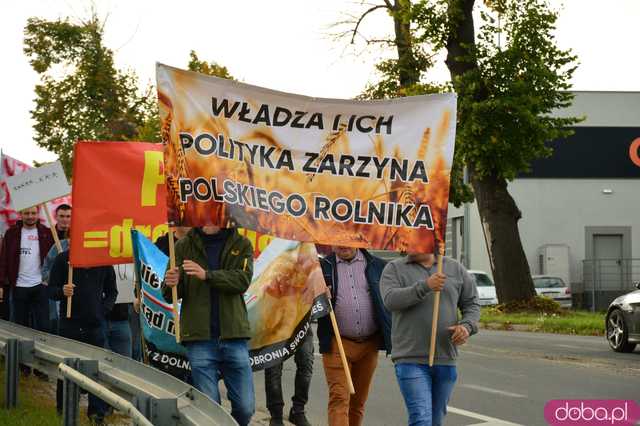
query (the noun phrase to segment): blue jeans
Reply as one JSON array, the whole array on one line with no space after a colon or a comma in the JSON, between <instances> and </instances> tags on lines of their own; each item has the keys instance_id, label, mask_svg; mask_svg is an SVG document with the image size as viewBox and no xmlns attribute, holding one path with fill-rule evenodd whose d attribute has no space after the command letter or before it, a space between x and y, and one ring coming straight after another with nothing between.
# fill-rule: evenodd
<instances>
[{"instance_id":1,"label":"blue jeans","mask_svg":"<svg viewBox=\"0 0 640 426\"><path fill-rule=\"evenodd\" d=\"M247 426L255 410L255 398L252 371L250 365L248 351L248 341L241 339L231 340L213 340L190 342L186 343L188 358L192 369L191 373L194 386L220 405L221 401L218 382L222 378L227 389L228 396L232 407L231 415L240 426Z\"/></svg>"},{"instance_id":2,"label":"blue jeans","mask_svg":"<svg viewBox=\"0 0 640 426\"><path fill-rule=\"evenodd\" d=\"M124 356L131 358L132 356L132 336L129 320L119 321L115 321L105 320L104 324L105 340L105 348Z\"/></svg>"},{"instance_id":3,"label":"blue jeans","mask_svg":"<svg viewBox=\"0 0 640 426\"><path fill-rule=\"evenodd\" d=\"M396 375L407 409L409 420L409 426L442 426L446 411L447 405L457 379L457 371L455 366L447 366L437 365L430 367L424 364L406 363L397 363L395 367Z\"/></svg>"},{"instance_id":4,"label":"blue jeans","mask_svg":"<svg viewBox=\"0 0 640 426\"><path fill-rule=\"evenodd\" d=\"M60 301L49 300L49 307L50 333L53 334L59 335L59 307Z\"/></svg>"}]
</instances>

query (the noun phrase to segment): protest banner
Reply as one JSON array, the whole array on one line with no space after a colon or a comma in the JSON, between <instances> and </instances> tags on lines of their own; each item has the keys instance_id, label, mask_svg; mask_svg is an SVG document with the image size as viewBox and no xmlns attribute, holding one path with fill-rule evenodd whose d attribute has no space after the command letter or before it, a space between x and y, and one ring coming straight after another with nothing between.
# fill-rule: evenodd
<instances>
[{"instance_id":1,"label":"protest banner","mask_svg":"<svg viewBox=\"0 0 640 426\"><path fill-rule=\"evenodd\" d=\"M39 205L60 197L68 195L71 191L62 167L61 163L59 161L39 167L28 169L22 173L9 177L5 180L9 191L13 208L18 211L31 207Z\"/></svg>"},{"instance_id":2,"label":"protest banner","mask_svg":"<svg viewBox=\"0 0 640 426\"><path fill-rule=\"evenodd\" d=\"M144 339L149 364L185 381L188 376L190 367L186 358L186 349L175 340L175 325L173 313L173 306L165 301L162 294L161 286L167 266L168 257L140 232L133 230L131 234L135 260L135 269L140 289L140 309L142 334Z\"/></svg>"},{"instance_id":3,"label":"protest banner","mask_svg":"<svg viewBox=\"0 0 640 426\"><path fill-rule=\"evenodd\" d=\"M53 219L46 203L52 200L68 195L71 191L62 167L61 163L58 161L40 167L27 169L22 172L6 178L6 184L13 209L19 211L24 209L41 205L47 221L58 252L62 251L60 242L55 227ZM71 297L67 297L67 317L70 317L71 303Z\"/></svg>"},{"instance_id":4,"label":"protest banner","mask_svg":"<svg viewBox=\"0 0 640 426\"><path fill-rule=\"evenodd\" d=\"M71 242L70 261L74 266L87 267L131 263L133 259L133 253L130 230L136 229L154 241L168 230L165 203L166 192L162 167L162 145L140 142L78 142L75 146L73 165L73 188L74 206L71 230Z\"/></svg>"},{"instance_id":5,"label":"protest banner","mask_svg":"<svg viewBox=\"0 0 640 426\"><path fill-rule=\"evenodd\" d=\"M11 202L11 196L7 184L7 178L17 175L32 168L31 166L3 153L0 153L0 236L4 235L5 231L19 220L19 212L14 209ZM45 203L49 211L55 211L56 207L62 204L72 205L70 196L64 196ZM39 212L39 220L44 223L49 220L43 208Z\"/></svg>"},{"instance_id":6,"label":"protest banner","mask_svg":"<svg viewBox=\"0 0 640 426\"><path fill-rule=\"evenodd\" d=\"M31 166L1 152L0 157L1 160L0 165L0 233L3 235L8 228L14 225L20 218L19 213L11 205L11 198L6 181L8 177L19 174L31 168ZM46 217L41 218L46 221Z\"/></svg>"},{"instance_id":7,"label":"protest banner","mask_svg":"<svg viewBox=\"0 0 640 426\"><path fill-rule=\"evenodd\" d=\"M294 353L310 329L310 320L329 314L329 302L325 293L326 289L314 244L275 239L255 262L252 284L244 295L253 337L249 343L251 368L256 371L281 363ZM169 258L139 232L134 230L132 234L136 266L142 293L141 309L143 318L143 334L148 347L149 363L175 375L184 375L189 368L185 358L186 349L175 341L175 324L173 316L173 306L164 299L160 288Z\"/></svg>"},{"instance_id":8,"label":"protest banner","mask_svg":"<svg viewBox=\"0 0 640 426\"><path fill-rule=\"evenodd\" d=\"M451 166L454 149L456 114L456 94L444 94L368 102L322 99L293 95L181 70L157 64L157 78L162 139L165 146L165 168L169 222L176 225L192 226L232 224L287 239L337 245L401 251L430 252L445 230Z\"/></svg>"},{"instance_id":9,"label":"protest banner","mask_svg":"<svg viewBox=\"0 0 640 426\"><path fill-rule=\"evenodd\" d=\"M330 313L330 304L326 292L327 288L322 273L314 244L278 239L274 239L260 255L254 264L252 283L244 295L252 331L252 337L249 343L250 349L250 361L254 372L281 363L294 353L309 331L310 321Z\"/></svg>"}]
</instances>

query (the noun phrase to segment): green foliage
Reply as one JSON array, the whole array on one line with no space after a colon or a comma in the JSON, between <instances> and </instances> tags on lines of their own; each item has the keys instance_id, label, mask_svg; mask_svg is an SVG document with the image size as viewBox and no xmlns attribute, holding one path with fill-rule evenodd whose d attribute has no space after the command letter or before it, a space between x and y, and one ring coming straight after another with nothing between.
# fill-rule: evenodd
<instances>
[{"instance_id":1,"label":"green foliage","mask_svg":"<svg viewBox=\"0 0 640 426\"><path fill-rule=\"evenodd\" d=\"M489 175L501 179L512 180L521 172L528 171L532 160L551 155L552 151L544 144L548 141L565 137L572 133L567 129L581 120L574 118L555 118L550 116L551 112L570 105L573 96L565 90L570 89L569 81L575 69L576 57L569 52L558 48L553 37L557 15L550 10L545 0L504 0L501 5L500 25L488 10L481 13L481 26L473 51L478 67L469 71L453 82L458 96L460 118L457 133L457 141L462 161L473 166L474 171L480 178Z\"/></svg>"},{"instance_id":2,"label":"green foliage","mask_svg":"<svg viewBox=\"0 0 640 426\"><path fill-rule=\"evenodd\" d=\"M532 160L550 155L552 150L544 144L551 140L565 137L572 133L567 129L581 120L574 118L552 118L550 113L571 103L572 95L566 92L570 87L569 81L576 67L576 58L571 52L557 47L553 36L557 15L549 6L546 0L495 0L476 5L476 9L480 9L480 27L473 46L464 46L470 53L469 57L459 56L454 59L473 65L460 78L445 84L426 83L427 77L433 65L432 58L447 51L449 39L457 20L464 19L460 9L461 0L421 0L413 3L405 2L403 9L391 14L411 21L412 50L420 59L411 63L419 64L419 82L407 87L400 83L401 58L383 60L376 67L381 79L367 86L360 98L386 98L455 90L458 95L458 120L450 199L456 206L473 198L470 187L462 183L464 165L468 165L477 177L491 176L497 179L513 180L519 173L528 171Z\"/></svg>"},{"instance_id":3,"label":"green foliage","mask_svg":"<svg viewBox=\"0 0 640 426\"><path fill-rule=\"evenodd\" d=\"M148 91L149 94L141 105L142 116L143 118L136 128L136 135L135 140L143 142L148 142L161 143L160 127L160 123L157 100L154 86L149 86Z\"/></svg>"},{"instance_id":4,"label":"green foliage","mask_svg":"<svg viewBox=\"0 0 640 426\"><path fill-rule=\"evenodd\" d=\"M200 60L194 50L191 50L189 56L190 56L190 60L188 64L188 68L189 70L212 76L223 78L235 81L235 79L230 73L227 68L227 67L220 65L215 62L208 62Z\"/></svg>"},{"instance_id":5,"label":"green foliage","mask_svg":"<svg viewBox=\"0 0 640 426\"><path fill-rule=\"evenodd\" d=\"M161 143L160 128L160 123L157 102L154 96L151 103L144 103L144 120L137 128L137 134L138 140ZM199 59L195 51L191 50L189 55L190 59L188 65L188 70L231 80L235 80L226 67L213 62L207 62Z\"/></svg>"},{"instance_id":6,"label":"green foliage","mask_svg":"<svg viewBox=\"0 0 640 426\"><path fill-rule=\"evenodd\" d=\"M30 17L25 28L24 49L32 67L40 76L40 84L36 85L36 107L30 112L34 121L35 138L38 145L58 154L66 172L70 177L73 146L77 140L127 140L137 137L137 127L143 123L150 98L150 92L144 95L139 94L137 78L133 73L120 71L115 68L112 51L103 45L103 28L99 20L94 15L89 21L76 24L66 20L49 21Z\"/></svg>"}]
</instances>

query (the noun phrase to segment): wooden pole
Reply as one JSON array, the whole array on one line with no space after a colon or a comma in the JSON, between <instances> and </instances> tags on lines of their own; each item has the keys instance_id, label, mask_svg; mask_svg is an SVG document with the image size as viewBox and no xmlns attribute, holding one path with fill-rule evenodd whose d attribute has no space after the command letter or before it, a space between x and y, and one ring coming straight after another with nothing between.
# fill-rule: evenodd
<instances>
[{"instance_id":1,"label":"wooden pole","mask_svg":"<svg viewBox=\"0 0 640 426\"><path fill-rule=\"evenodd\" d=\"M180 330L178 306L177 285L172 288L172 299L174 318L175 334L176 342L179 343L181 342ZM172 227L169 227L168 236L169 242L170 264L170 268L173 269L176 267L175 252L175 245L173 231Z\"/></svg>"},{"instance_id":2,"label":"wooden pole","mask_svg":"<svg viewBox=\"0 0 640 426\"><path fill-rule=\"evenodd\" d=\"M432 367L434 363L435 352L437 332L437 328L439 316L440 299L441 291L435 291L433 313L432 321L431 338L429 356L429 366ZM444 250L442 246L439 256L438 255L437 273L442 273L443 267Z\"/></svg>"},{"instance_id":3,"label":"wooden pole","mask_svg":"<svg viewBox=\"0 0 640 426\"><path fill-rule=\"evenodd\" d=\"M333 307L331 307L330 313L330 317L333 329L341 359L347 382L350 394L354 394L355 392L354 386L351 378L350 371L342 343L340 334ZM329 302L331 304L330 299Z\"/></svg>"},{"instance_id":4,"label":"wooden pole","mask_svg":"<svg viewBox=\"0 0 640 426\"><path fill-rule=\"evenodd\" d=\"M66 314L67 318L71 318L72 300L72 296L68 296L67 299L67 312ZM73 284L73 268L70 262L68 265L68 284Z\"/></svg>"},{"instance_id":5,"label":"wooden pole","mask_svg":"<svg viewBox=\"0 0 640 426\"><path fill-rule=\"evenodd\" d=\"M62 253L62 249L60 241L55 227L53 223L53 218L48 208L47 203L43 203L42 205L48 220L49 225L58 253Z\"/></svg>"}]
</instances>

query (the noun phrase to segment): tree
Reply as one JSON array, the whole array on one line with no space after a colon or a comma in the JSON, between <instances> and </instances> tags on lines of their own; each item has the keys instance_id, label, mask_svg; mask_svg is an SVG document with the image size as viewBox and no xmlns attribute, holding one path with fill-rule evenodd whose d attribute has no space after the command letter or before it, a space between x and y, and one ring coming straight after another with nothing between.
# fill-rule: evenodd
<instances>
[{"instance_id":1,"label":"tree","mask_svg":"<svg viewBox=\"0 0 640 426\"><path fill-rule=\"evenodd\" d=\"M161 142L160 127L160 122L157 102L155 98L151 104L145 104L144 115L145 118L137 130L139 140L151 142ZM188 63L188 70L231 80L235 80L226 67L213 62L207 62L199 59L195 51L191 50L189 54L190 59Z\"/></svg>"},{"instance_id":2,"label":"tree","mask_svg":"<svg viewBox=\"0 0 640 426\"><path fill-rule=\"evenodd\" d=\"M228 79L234 81L236 80L230 73L226 67L219 64L215 62L208 62L200 60L194 50L191 50L189 56L190 56L190 60L188 64L188 69L191 71L197 72L208 75Z\"/></svg>"},{"instance_id":3,"label":"tree","mask_svg":"<svg viewBox=\"0 0 640 426\"><path fill-rule=\"evenodd\" d=\"M406 79L407 67L422 63L415 58L432 58L441 52L446 52L446 65L451 75L450 83L458 95L458 119L454 165L452 173L452 202L459 204L470 194L460 181L462 166L466 166L486 236L498 298L503 303L530 300L535 294L529 267L519 235L518 224L523 215L508 191L508 182L529 168L532 160L552 154L545 142L569 136L569 127L580 121L576 118L554 118L549 115L553 110L570 105L572 97L567 91L577 58L569 52L558 48L553 37L557 15L544 0L495 0L476 5L474 0L423 0L413 3L408 0L386 0L377 7L388 11L393 20L398 57L378 64L378 69L384 77L379 82L368 87L364 94L386 97L419 93L422 83L427 89L439 86L422 82L432 64L429 60L411 75L419 75L420 80ZM398 35L408 34L410 41L400 49ZM474 12L479 12L480 22L477 36ZM360 18L353 27L353 35L358 31ZM373 5L361 17L372 11Z\"/></svg>"},{"instance_id":4,"label":"tree","mask_svg":"<svg viewBox=\"0 0 640 426\"><path fill-rule=\"evenodd\" d=\"M112 51L103 45L103 25L95 15L89 21L74 24L68 20L49 21L30 17L25 28L24 50L32 67L40 76L41 82L36 87L36 105L30 116L34 119L35 140L38 145L58 154L67 174L71 176L71 160L74 143L78 140L124 140L136 138L138 127L143 123L152 98L150 89L140 94L136 76L130 72L122 72L115 68Z\"/></svg>"}]
</instances>

